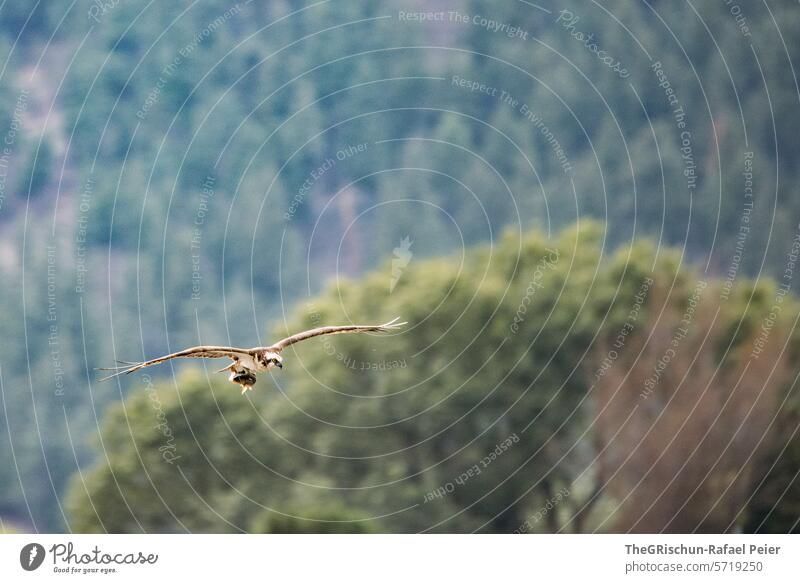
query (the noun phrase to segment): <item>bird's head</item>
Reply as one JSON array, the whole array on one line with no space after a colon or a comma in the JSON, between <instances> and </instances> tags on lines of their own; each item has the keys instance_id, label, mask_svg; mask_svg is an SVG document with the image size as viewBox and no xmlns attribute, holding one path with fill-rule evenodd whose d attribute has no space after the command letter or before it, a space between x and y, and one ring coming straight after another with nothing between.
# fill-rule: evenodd
<instances>
[{"instance_id":1,"label":"bird's head","mask_svg":"<svg viewBox=\"0 0 800 583\"><path fill-rule=\"evenodd\" d=\"M261 356L262 363L267 369L271 369L275 367L283 368L283 359L281 355L276 352L271 351L267 350Z\"/></svg>"}]
</instances>

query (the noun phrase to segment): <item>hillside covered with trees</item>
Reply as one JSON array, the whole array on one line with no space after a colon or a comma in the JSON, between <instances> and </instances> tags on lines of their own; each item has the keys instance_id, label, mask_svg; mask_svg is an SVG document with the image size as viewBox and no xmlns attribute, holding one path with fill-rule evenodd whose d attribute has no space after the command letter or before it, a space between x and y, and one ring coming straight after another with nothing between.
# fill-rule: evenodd
<instances>
[{"instance_id":1,"label":"hillside covered with trees","mask_svg":"<svg viewBox=\"0 0 800 583\"><path fill-rule=\"evenodd\" d=\"M86 530L455 530L514 531L561 493L557 512L546 512L531 530L694 529L793 530L796 513L797 409L791 388L800 202L797 197L800 120L795 62L800 52L800 9L793 3L577 2L570 6L521 1L287 2L6 2L0 8L0 325L5 339L0 357L0 527L45 531ZM351 338L302 346L284 374L261 379L253 396L243 399L201 365L172 365L100 385L95 368L203 343L253 346L309 324L385 320L397 314L410 321L408 332L387 339ZM442 495L440 491L513 435L518 437L483 472ZM163 463L164 434L157 427L155 401L169 420L180 462ZM613 347L635 304L641 308L623 350ZM680 348L668 366L659 365L680 327ZM532 273L541 273L543 288L528 292ZM683 326L687 302L703 306ZM376 369L355 370L350 363L375 363ZM658 500L638 498L657 486ZM661 436L679 436L668 448Z\"/></svg>"}]
</instances>

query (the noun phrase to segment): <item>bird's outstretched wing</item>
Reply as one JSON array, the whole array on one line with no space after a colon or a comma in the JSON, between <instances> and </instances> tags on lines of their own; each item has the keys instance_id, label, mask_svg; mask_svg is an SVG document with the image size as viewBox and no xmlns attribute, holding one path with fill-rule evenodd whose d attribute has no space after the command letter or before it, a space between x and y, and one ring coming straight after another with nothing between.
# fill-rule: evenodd
<instances>
[{"instance_id":1,"label":"bird's outstretched wing","mask_svg":"<svg viewBox=\"0 0 800 583\"><path fill-rule=\"evenodd\" d=\"M408 323L406 322L398 322L399 318L393 320L382 325L358 325L328 326L311 329L288 337L270 346L269 349L278 352L293 344L314 337L324 335L344 333L367 332L386 332L398 329Z\"/></svg>"},{"instance_id":2,"label":"bird's outstretched wing","mask_svg":"<svg viewBox=\"0 0 800 583\"><path fill-rule=\"evenodd\" d=\"M130 362L119 362L124 366L109 368L101 368L97 370L112 371L116 372L99 380L104 381L122 374L130 374L143 368L177 358L222 358L227 357L236 360L242 356L252 356L251 350L232 347L216 346L196 346L151 360L136 363Z\"/></svg>"}]
</instances>

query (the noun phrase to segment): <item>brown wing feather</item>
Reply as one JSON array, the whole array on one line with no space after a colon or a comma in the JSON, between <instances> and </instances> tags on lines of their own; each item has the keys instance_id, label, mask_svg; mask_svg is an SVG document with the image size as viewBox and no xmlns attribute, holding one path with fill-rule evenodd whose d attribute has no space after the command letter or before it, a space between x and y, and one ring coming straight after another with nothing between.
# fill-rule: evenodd
<instances>
[{"instance_id":1,"label":"brown wing feather","mask_svg":"<svg viewBox=\"0 0 800 583\"><path fill-rule=\"evenodd\" d=\"M316 336L346 333L368 332L372 331L379 332L386 332L397 329L406 324L406 322L397 322L398 318L381 325L358 325L328 326L311 329L288 337L280 341L269 347L269 349L278 352L293 344Z\"/></svg>"},{"instance_id":2,"label":"brown wing feather","mask_svg":"<svg viewBox=\"0 0 800 583\"><path fill-rule=\"evenodd\" d=\"M122 363L127 366L111 368L101 368L97 370L117 371L113 374L99 380L102 381L124 374L129 374L149 366L157 364L176 358L219 358L228 357L234 359L239 355L247 355L251 354L251 350L232 347L216 346L197 346L149 360L137 363Z\"/></svg>"}]
</instances>

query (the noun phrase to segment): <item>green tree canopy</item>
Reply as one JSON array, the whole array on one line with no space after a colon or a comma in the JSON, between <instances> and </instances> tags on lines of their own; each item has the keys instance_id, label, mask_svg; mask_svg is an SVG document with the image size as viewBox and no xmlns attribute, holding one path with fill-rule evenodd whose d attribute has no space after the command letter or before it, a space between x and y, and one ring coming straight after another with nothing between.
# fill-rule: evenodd
<instances>
[{"instance_id":1,"label":"green tree canopy","mask_svg":"<svg viewBox=\"0 0 800 583\"><path fill-rule=\"evenodd\" d=\"M406 330L386 338L363 335L320 337L288 348L283 372L262 379L245 399L207 368L186 370L170 382L147 384L109 412L95 465L73 479L69 501L73 529L80 531L253 531L266 532L461 531L513 532L565 491L568 499L534 529L553 530L562 527L593 495L597 472L592 461L603 441L596 436L595 365L627 321L635 304L641 307L631 333L645 340L653 319L666 314L670 333L701 281L697 273L679 267L679 256L642 242L605 256L603 229L587 222L548 241L536 232L521 237L509 232L496 244L467 250L463 257L410 262L390 293L391 266L355 281L343 281L300 308L275 336L324 323L349 321L372 322L399 315L410 322ZM721 310L719 335L742 319L745 289ZM770 300L769 289L754 293L747 319L760 318ZM712 342L714 358L725 363L724 350ZM699 323L691 336L700 338L710 332ZM637 404L636 387L624 411ZM741 347L752 337L749 332L737 341ZM603 491L610 503L617 491Z\"/></svg>"}]
</instances>

